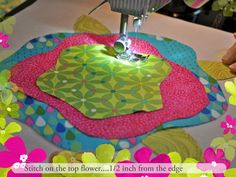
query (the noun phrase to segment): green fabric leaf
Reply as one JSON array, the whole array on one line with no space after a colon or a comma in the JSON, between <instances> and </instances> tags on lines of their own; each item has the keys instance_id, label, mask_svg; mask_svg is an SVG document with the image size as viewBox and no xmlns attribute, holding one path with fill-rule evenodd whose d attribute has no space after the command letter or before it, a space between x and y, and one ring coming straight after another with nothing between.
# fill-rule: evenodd
<instances>
[{"instance_id":1,"label":"green fabric leaf","mask_svg":"<svg viewBox=\"0 0 236 177\"><path fill-rule=\"evenodd\" d=\"M229 17L233 16L233 11L230 4L228 4L224 7L223 11L223 15L226 17Z\"/></svg>"},{"instance_id":2,"label":"green fabric leaf","mask_svg":"<svg viewBox=\"0 0 236 177\"><path fill-rule=\"evenodd\" d=\"M0 168L0 173L1 177L7 177L7 174L10 169L8 168Z\"/></svg>"},{"instance_id":3,"label":"green fabric leaf","mask_svg":"<svg viewBox=\"0 0 236 177\"><path fill-rule=\"evenodd\" d=\"M0 118L0 127L1 129L5 129L6 123L6 122L5 118Z\"/></svg>"},{"instance_id":4,"label":"green fabric leaf","mask_svg":"<svg viewBox=\"0 0 236 177\"><path fill-rule=\"evenodd\" d=\"M214 148L219 147L217 146L221 145L225 143L225 141L224 137L218 137L214 139L213 139L210 146Z\"/></svg>"},{"instance_id":5,"label":"green fabric leaf","mask_svg":"<svg viewBox=\"0 0 236 177\"><path fill-rule=\"evenodd\" d=\"M182 161L182 159L179 153L177 152L172 152L167 155L170 157L172 163L181 163Z\"/></svg>"},{"instance_id":6,"label":"green fabric leaf","mask_svg":"<svg viewBox=\"0 0 236 177\"><path fill-rule=\"evenodd\" d=\"M12 34L13 32L13 26L16 22L16 18L13 16L12 16L8 18L2 22L0 22L0 31L1 31L8 34Z\"/></svg>"},{"instance_id":7,"label":"green fabric leaf","mask_svg":"<svg viewBox=\"0 0 236 177\"><path fill-rule=\"evenodd\" d=\"M236 96L230 96L229 99L229 103L232 105L236 105Z\"/></svg>"},{"instance_id":8,"label":"green fabric leaf","mask_svg":"<svg viewBox=\"0 0 236 177\"><path fill-rule=\"evenodd\" d=\"M217 0L218 3L220 7L223 7L228 4L228 0Z\"/></svg>"},{"instance_id":9,"label":"green fabric leaf","mask_svg":"<svg viewBox=\"0 0 236 177\"><path fill-rule=\"evenodd\" d=\"M14 122L10 122L7 126L5 130L7 132L5 133L11 134L21 132L22 128L18 123Z\"/></svg>"},{"instance_id":10,"label":"green fabric leaf","mask_svg":"<svg viewBox=\"0 0 236 177\"><path fill-rule=\"evenodd\" d=\"M53 157L52 162L55 163L68 163L67 159L65 157L61 155L57 155Z\"/></svg>"},{"instance_id":11,"label":"green fabric leaf","mask_svg":"<svg viewBox=\"0 0 236 177\"><path fill-rule=\"evenodd\" d=\"M229 146L226 148L225 148L224 152L225 150L225 155L226 159L230 160L231 162L234 158L235 156L235 149L233 147Z\"/></svg>"},{"instance_id":12,"label":"green fabric leaf","mask_svg":"<svg viewBox=\"0 0 236 177\"><path fill-rule=\"evenodd\" d=\"M12 135L5 133L6 134L1 134L0 137L0 143L3 144L11 137L12 137ZM3 129L3 131L4 131L4 130Z\"/></svg>"},{"instance_id":13,"label":"green fabric leaf","mask_svg":"<svg viewBox=\"0 0 236 177\"><path fill-rule=\"evenodd\" d=\"M236 95L236 87L234 83L230 81L226 81L224 85L225 85L225 88L228 93L234 95Z\"/></svg>"},{"instance_id":14,"label":"green fabric leaf","mask_svg":"<svg viewBox=\"0 0 236 177\"><path fill-rule=\"evenodd\" d=\"M13 94L11 90L5 89L1 91L0 92L0 101L4 104L8 106L9 105L13 102Z\"/></svg>"},{"instance_id":15,"label":"green fabric leaf","mask_svg":"<svg viewBox=\"0 0 236 177\"><path fill-rule=\"evenodd\" d=\"M186 158L183 163L197 163L200 162L192 158Z\"/></svg>"},{"instance_id":16,"label":"green fabric leaf","mask_svg":"<svg viewBox=\"0 0 236 177\"><path fill-rule=\"evenodd\" d=\"M143 140L143 144L148 147L152 149L156 154L164 153L167 154L171 152L178 152L182 158L182 159L191 158L201 161L203 160L203 156L202 151L200 146L197 142L192 136L182 129L165 129L167 130L158 131L148 136Z\"/></svg>"},{"instance_id":17,"label":"green fabric leaf","mask_svg":"<svg viewBox=\"0 0 236 177\"><path fill-rule=\"evenodd\" d=\"M225 177L231 177L235 176L236 172L236 168L231 168L233 169L229 169L224 173Z\"/></svg>"},{"instance_id":18,"label":"green fabric leaf","mask_svg":"<svg viewBox=\"0 0 236 177\"><path fill-rule=\"evenodd\" d=\"M212 10L215 11L219 11L221 8L219 4L218 5L218 1L214 1L212 5Z\"/></svg>"},{"instance_id":19,"label":"green fabric leaf","mask_svg":"<svg viewBox=\"0 0 236 177\"><path fill-rule=\"evenodd\" d=\"M236 148L236 140L231 140L227 143L230 145Z\"/></svg>"},{"instance_id":20,"label":"green fabric leaf","mask_svg":"<svg viewBox=\"0 0 236 177\"><path fill-rule=\"evenodd\" d=\"M82 156L82 162L85 163L99 163L98 159L97 159L93 153L87 152L89 153L83 153Z\"/></svg>"},{"instance_id":21,"label":"green fabric leaf","mask_svg":"<svg viewBox=\"0 0 236 177\"><path fill-rule=\"evenodd\" d=\"M111 163L114 157L115 152L115 148L111 145L109 144L103 144L99 146L96 149L96 156L97 158L100 163Z\"/></svg>"},{"instance_id":22,"label":"green fabric leaf","mask_svg":"<svg viewBox=\"0 0 236 177\"><path fill-rule=\"evenodd\" d=\"M118 152L116 157L113 162L114 163L122 162L123 161L132 159L131 158L131 154L129 150L128 149L124 149Z\"/></svg>"},{"instance_id":23,"label":"green fabric leaf","mask_svg":"<svg viewBox=\"0 0 236 177\"><path fill-rule=\"evenodd\" d=\"M42 174L42 177L65 177L64 175L61 174ZM67 176L66 177L67 177Z\"/></svg>"}]
</instances>

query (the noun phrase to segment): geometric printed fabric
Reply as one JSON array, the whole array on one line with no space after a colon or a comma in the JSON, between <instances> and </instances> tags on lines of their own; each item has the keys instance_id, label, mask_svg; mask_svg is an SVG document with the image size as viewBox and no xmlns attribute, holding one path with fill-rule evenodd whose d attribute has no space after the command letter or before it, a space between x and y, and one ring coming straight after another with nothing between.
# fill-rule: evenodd
<instances>
[{"instance_id":1,"label":"geometric printed fabric","mask_svg":"<svg viewBox=\"0 0 236 177\"><path fill-rule=\"evenodd\" d=\"M71 105L88 117L94 119L101 119L128 114L140 111L154 111L162 108L162 100L160 90L160 84L167 76L171 70L170 65L164 60L156 56L149 56L147 61L129 62L125 60L120 60L115 57L116 54L112 47L96 44L98 45L82 45L68 48L61 52L60 57L56 64L55 68L45 73L38 78L37 83L41 90L55 96Z\"/></svg>"},{"instance_id":2,"label":"geometric printed fabric","mask_svg":"<svg viewBox=\"0 0 236 177\"><path fill-rule=\"evenodd\" d=\"M38 101L22 93L16 95L21 106L20 111L21 117L18 119L39 133L43 138L62 148L75 151L95 151L97 146L101 144L111 143L116 146L116 150L124 148L131 148L142 141L148 134L132 138L133 139L122 139L111 141L106 139L91 137L79 131L73 126L69 126L68 122L63 118L57 110L44 103ZM196 73L196 77L210 81L205 86L207 92L211 102L202 112L195 116L185 119L181 119L165 123L160 128L192 126L202 124L219 118L227 109L227 103L220 87L216 81L210 77L203 71L201 70L196 61L196 54L192 48L176 41L164 38L160 39L156 39L156 37L145 34L138 33L131 33L128 35L134 36L152 43L161 53L164 57L185 67ZM31 56L52 50L63 40L68 37L76 34L72 33L57 33L47 35L33 39L27 43L13 55L6 59L0 63L0 70L9 69L15 64ZM45 114L35 114L29 115L26 111L30 108L34 113L40 107L45 110ZM39 118L47 123L44 126L37 124ZM52 134L45 134L45 129L49 129L53 130ZM46 111L51 109L55 110L49 113ZM18 96L19 95L24 95L24 97Z\"/></svg>"}]
</instances>

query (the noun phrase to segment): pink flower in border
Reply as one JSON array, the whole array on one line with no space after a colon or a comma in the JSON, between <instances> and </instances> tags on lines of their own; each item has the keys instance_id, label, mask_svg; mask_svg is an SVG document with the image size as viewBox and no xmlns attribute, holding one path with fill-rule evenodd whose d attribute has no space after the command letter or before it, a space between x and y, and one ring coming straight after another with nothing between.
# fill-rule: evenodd
<instances>
[{"instance_id":1,"label":"pink flower in border","mask_svg":"<svg viewBox=\"0 0 236 177\"><path fill-rule=\"evenodd\" d=\"M201 162L197 164L197 166L200 170L205 171L212 171L214 176L215 177L224 177L224 175L223 173L225 169L222 169L222 166L218 166L217 164L222 163L220 164L225 164L227 170L228 169L229 169L231 164L229 160L225 159L225 154L223 150L221 149L217 149L215 153L215 150L213 148L209 147L204 151L204 155L205 163L207 163L211 165L207 165L203 163L201 163ZM220 171L221 171L222 171L222 175L221 173L215 173Z\"/></svg>"},{"instance_id":2,"label":"pink flower in border","mask_svg":"<svg viewBox=\"0 0 236 177\"><path fill-rule=\"evenodd\" d=\"M20 137L17 136L15 137L10 138L5 142L4 147L6 147L8 149L4 151L0 151L0 168L9 168L13 167L17 168L18 167L23 166L28 163L39 163L44 161L47 157L47 155L45 151L39 148L37 148L33 150L27 154L27 151L25 145L23 141ZM26 177L24 176L33 177L42 177L42 174L17 174L10 170L7 177Z\"/></svg>"},{"instance_id":3,"label":"pink flower in border","mask_svg":"<svg viewBox=\"0 0 236 177\"><path fill-rule=\"evenodd\" d=\"M139 163L171 163L171 161L168 155L164 154L160 154L155 157L151 160L150 159L152 154L152 150L146 147L144 147L136 151L134 155L134 159ZM147 177L145 176L152 177L168 177L169 175L168 173L162 174L161 173L157 174L129 174L131 173L125 174L118 174L117 172L116 177L142 177L140 176ZM122 161L124 162L119 162L122 163L135 163L131 161Z\"/></svg>"},{"instance_id":4,"label":"pink flower in border","mask_svg":"<svg viewBox=\"0 0 236 177\"><path fill-rule=\"evenodd\" d=\"M1 32L0 33L0 46L1 44L3 48L8 48L9 47L8 40L8 35Z\"/></svg>"},{"instance_id":5,"label":"pink flower in border","mask_svg":"<svg viewBox=\"0 0 236 177\"><path fill-rule=\"evenodd\" d=\"M221 124L221 126L220 127L224 129L225 129L224 132L224 134L228 134L230 131L232 134L236 134L236 118L233 118L229 115L226 116L226 121L222 121Z\"/></svg>"}]
</instances>

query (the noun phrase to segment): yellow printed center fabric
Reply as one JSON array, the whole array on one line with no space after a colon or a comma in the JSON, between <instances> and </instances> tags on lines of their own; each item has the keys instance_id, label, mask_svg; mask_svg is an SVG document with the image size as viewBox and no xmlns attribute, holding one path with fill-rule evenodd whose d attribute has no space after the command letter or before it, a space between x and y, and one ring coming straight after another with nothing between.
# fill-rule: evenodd
<instances>
[{"instance_id":1,"label":"yellow printed center fabric","mask_svg":"<svg viewBox=\"0 0 236 177\"><path fill-rule=\"evenodd\" d=\"M59 98L68 103L88 117L92 119L101 119L128 114L140 111L152 111L162 109L162 99L160 91L160 83L167 77L171 70L170 65L164 60L156 56L149 56L148 61L130 62L117 59L112 47L110 47L103 45L81 45L65 49L61 54L55 67L42 75L38 78L37 83L41 90Z\"/></svg>"}]
</instances>

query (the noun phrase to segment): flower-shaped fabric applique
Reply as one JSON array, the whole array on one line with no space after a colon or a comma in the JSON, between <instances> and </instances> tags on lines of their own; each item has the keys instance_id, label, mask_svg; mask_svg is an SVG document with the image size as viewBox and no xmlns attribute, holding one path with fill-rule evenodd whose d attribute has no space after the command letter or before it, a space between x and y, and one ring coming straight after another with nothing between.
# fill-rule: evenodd
<instances>
[{"instance_id":1,"label":"flower-shaped fabric applique","mask_svg":"<svg viewBox=\"0 0 236 177\"><path fill-rule=\"evenodd\" d=\"M81 159L82 153L77 153L69 151L62 151L54 155L52 159L53 163L62 163L61 160L61 159L65 159L63 161L66 163L81 163L82 161Z\"/></svg>"},{"instance_id":2,"label":"flower-shaped fabric applique","mask_svg":"<svg viewBox=\"0 0 236 177\"><path fill-rule=\"evenodd\" d=\"M2 34L4 33L0 32L0 45L4 48L8 48L9 47L8 40L8 35L6 34Z\"/></svg>"},{"instance_id":3,"label":"flower-shaped fabric applique","mask_svg":"<svg viewBox=\"0 0 236 177\"><path fill-rule=\"evenodd\" d=\"M160 85L171 72L171 67L167 62L159 57L152 55L149 56L148 62L143 61L135 62L129 62L125 63L121 60L117 60L117 59L112 52L113 48L105 45L79 45L81 46L71 47L66 49L60 53L60 57L57 62L56 66L48 72L44 73L38 78L37 83L41 90L60 99L69 104L91 119L105 119L115 116L119 116L133 113L134 111L144 111L148 112L158 110L163 107L162 100L162 96L160 92ZM142 103L137 106L140 101Z\"/></svg>"},{"instance_id":4,"label":"flower-shaped fabric applique","mask_svg":"<svg viewBox=\"0 0 236 177\"><path fill-rule=\"evenodd\" d=\"M134 159L138 162L137 163L171 163L171 160L169 156L165 154L160 154L155 157L152 159L150 159L152 155L152 150L146 147L142 147L142 148L136 151L134 155ZM148 173L148 174L143 173L145 174L138 173L140 174L134 173L136 174L128 173L124 174L120 173L118 173L117 172L116 177L142 177L140 176L147 177L145 176L152 177L168 177L169 175L169 173L162 174L162 173L155 174L151 173L153 174ZM135 162L129 161L124 161L120 163L133 163Z\"/></svg>"},{"instance_id":5,"label":"flower-shaped fabric applique","mask_svg":"<svg viewBox=\"0 0 236 177\"><path fill-rule=\"evenodd\" d=\"M6 120L4 118L0 118L0 143L3 144L11 137L12 137L13 134L18 133L22 130L21 126L18 123L14 122L10 122L7 126L6 124Z\"/></svg>"},{"instance_id":6,"label":"flower-shaped fabric applique","mask_svg":"<svg viewBox=\"0 0 236 177\"><path fill-rule=\"evenodd\" d=\"M4 145L7 150L0 151L0 168L8 168L12 167L16 169L22 167L23 167L28 163L40 163L46 160L47 156L45 151L39 148L37 148L28 153L27 152L25 145L23 141L20 137L12 137L6 141ZM31 177L40 177L43 175L41 174L26 174L14 173L11 169L8 173L8 177L26 177L24 176Z\"/></svg>"},{"instance_id":7,"label":"flower-shaped fabric applique","mask_svg":"<svg viewBox=\"0 0 236 177\"><path fill-rule=\"evenodd\" d=\"M123 161L130 160L131 156L131 155L129 151L130 150L124 149L118 152L118 153L115 158L114 156L115 154L115 149L112 145L108 144L103 144L99 146L98 146L96 150L96 155L90 152L82 154L82 162L85 163L117 163ZM84 177L115 177L115 174L109 173L105 174L84 174Z\"/></svg>"},{"instance_id":8,"label":"flower-shaped fabric applique","mask_svg":"<svg viewBox=\"0 0 236 177\"><path fill-rule=\"evenodd\" d=\"M197 164L198 161L192 158L187 158L183 161L182 162L182 158L179 153L176 152L172 152L167 155L170 157L171 163L174 163L179 164L184 163L184 164L186 163ZM167 177L188 177L186 176L193 177L189 174L175 173L174 173L172 173ZM190 169L189 171L191 171Z\"/></svg>"},{"instance_id":9,"label":"flower-shaped fabric applique","mask_svg":"<svg viewBox=\"0 0 236 177\"><path fill-rule=\"evenodd\" d=\"M19 110L20 108L18 104L17 103L13 103L9 105L6 105L0 102L0 118L7 118L5 117L10 116L12 118L18 118L19 116Z\"/></svg>"},{"instance_id":10,"label":"flower-shaped fabric applique","mask_svg":"<svg viewBox=\"0 0 236 177\"><path fill-rule=\"evenodd\" d=\"M228 81L226 81L224 85L225 85L225 88L228 93L232 95L229 97L229 103L233 105L236 105L236 78L234 78L234 82Z\"/></svg>"},{"instance_id":11,"label":"flower-shaped fabric applique","mask_svg":"<svg viewBox=\"0 0 236 177\"><path fill-rule=\"evenodd\" d=\"M176 172L169 174L171 175L167 177L214 177L212 173L212 171L204 172L197 168L197 163L199 162L195 159L191 158L186 158L183 162L183 164L187 164L188 163L192 165L193 165L193 167L188 169L187 173L174 173ZM172 152L167 155L170 157L172 163L174 163L178 164L182 163L182 159L179 153L175 152ZM195 173L192 173L193 172Z\"/></svg>"},{"instance_id":12,"label":"flower-shaped fabric applique","mask_svg":"<svg viewBox=\"0 0 236 177\"><path fill-rule=\"evenodd\" d=\"M226 118L226 120L222 122L221 123L221 128L225 129L224 130L224 134L233 133L231 134L236 134L236 118L234 118L229 115L227 115Z\"/></svg>"},{"instance_id":13,"label":"flower-shaped fabric applique","mask_svg":"<svg viewBox=\"0 0 236 177\"><path fill-rule=\"evenodd\" d=\"M225 158L225 154L223 150L221 149L217 149L215 153L215 150L212 148L210 147L205 150L204 155L205 163L206 163L210 164L208 165L202 163L198 163L197 166L199 169L205 172L206 171L212 171L214 177L224 177L223 172L224 174L224 167L218 165L221 164L225 164L226 169L229 169L230 167L230 161L226 159ZM218 173L221 172L222 170L222 173Z\"/></svg>"},{"instance_id":14,"label":"flower-shaped fabric applique","mask_svg":"<svg viewBox=\"0 0 236 177\"><path fill-rule=\"evenodd\" d=\"M55 164L60 163L66 164L67 163L81 163L81 155L83 154L77 154L73 152L67 151L62 151L57 154L52 158L52 162ZM72 174L65 173L67 174L62 173L60 174L55 174L53 175L64 177L84 177L85 174L76 174L70 173ZM44 174L43 177L45 176Z\"/></svg>"},{"instance_id":15,"label":"flower-shaped fabric applique","mask_svg":"<svg viewBox=\"0 0 236 177\"><path fill-rule=\"evenodd\" d=\"M233 136L232 134L227 134L225 135L223 136L225 137L218 137L214 139L213 140L211 143L211 147L215 148L216 149L222 149L224 150L226 159L230 160L231 162L235 157L236 141L236 140L232 140Z\"/></svg>"},{"instance_id":16,"label":"flower-shaped fabric applique","mask_svg":"<svg viewBox=\"0 0 236 177\"><path fill-rule=\"evenodd\" d=\"M12 34L13 32L13 26L16 22L16 18L13 16L10 17L1 22L0 23L0 31L1 31L8 34Z\"/></svg>"}]
</instances>

